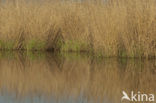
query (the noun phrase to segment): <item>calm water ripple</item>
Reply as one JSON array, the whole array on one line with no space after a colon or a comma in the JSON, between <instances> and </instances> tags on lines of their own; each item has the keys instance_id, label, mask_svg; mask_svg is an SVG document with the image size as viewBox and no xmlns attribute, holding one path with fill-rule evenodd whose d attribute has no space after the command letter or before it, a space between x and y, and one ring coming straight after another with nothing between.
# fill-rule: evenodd
<instances>
[{"instance_id":1,"label":"calm water ripple","mask_svg":"<svg viewBox=\"0 0 156 103\"><path fill-rule=\"evenodd\" d=\"M62 54L38 53L0 53L0 103L121 103L122 92L123 90L129 93L132 91L140 91L144 93L154 93L156 90L156 60L127 59L107 58L100 59L85 55L81 54ZM124 101L124 103L129 103L128 101Z\"/></svg>"}]
</instances>

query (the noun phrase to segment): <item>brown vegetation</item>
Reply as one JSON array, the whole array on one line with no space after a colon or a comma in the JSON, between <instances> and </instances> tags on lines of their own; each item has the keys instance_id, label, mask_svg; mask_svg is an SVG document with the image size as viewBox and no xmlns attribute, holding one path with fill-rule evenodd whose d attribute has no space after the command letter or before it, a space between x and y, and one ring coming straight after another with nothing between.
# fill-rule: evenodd
<instances>
[{"instance_id":1,"label":"brown vegetation","mask_svg":"<svg viewBox=\"0 0 156 103\"><path fill-rule=\"evenodd\" d=\"M20 2L11 3L13 2L2 3L0 6L0 48L3 50L23 49L28 50L51 50L53 49L63 51L87 51L94 52L98 56L109 56L132 57L156 57L156 29L155 31L156 24L156 4L155 0L111 0L104 3L98 2L69 2L49 1L51 0L39 3L35 2Z\"/></svg>"}]
</instances>

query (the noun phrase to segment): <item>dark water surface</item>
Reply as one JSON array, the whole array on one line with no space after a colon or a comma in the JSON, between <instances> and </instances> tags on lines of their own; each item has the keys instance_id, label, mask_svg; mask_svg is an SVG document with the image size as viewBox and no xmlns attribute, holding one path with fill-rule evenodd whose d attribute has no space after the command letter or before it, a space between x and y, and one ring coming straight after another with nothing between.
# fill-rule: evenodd
<instances>
[{"instance_id":1,"label":"dark water surface","mask_svg":"<svg viewBox=\"0 0 156 103\"><path fill-rule=\"evenodd\" d=\"M122 91L126 91L128 94L132 91L138 92L139 91L143 93L156 93L156 60L152 59L151 60L131 59L104 58L103 59L99 58L94 58L85 54L76 54L72 53L64 54L40 53L34 52L36 53L26 53L4 52L0 54L0 103L121 103ZM124 101L124 103L129 103L128 101Z\"/></svg>"}]
</instances>

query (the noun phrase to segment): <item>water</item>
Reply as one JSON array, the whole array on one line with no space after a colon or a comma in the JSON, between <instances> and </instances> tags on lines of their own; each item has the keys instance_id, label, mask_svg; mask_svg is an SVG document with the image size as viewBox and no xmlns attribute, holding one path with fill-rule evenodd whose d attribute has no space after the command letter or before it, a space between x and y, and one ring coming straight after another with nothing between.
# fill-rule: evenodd
<instances>
[{"instance_id":1,"label":"water","mask_svg":"<svg viewBox=\"0 0 156 103\"><path fill-rule=\"evenodd\" d=\"M154 93L156 90L156 60L152 59L150 60L130 59L108 58L94 58L91 56L84 54L77 54L73 53L63 54L41 53L25 53L5 52L0 54L0 103L121 103L122 92L123 90L129 93L132 91L138 92L139 91L143 93ZM124 103L129 103L128 101L124 101Z\"/></svg>"}]
</instances>

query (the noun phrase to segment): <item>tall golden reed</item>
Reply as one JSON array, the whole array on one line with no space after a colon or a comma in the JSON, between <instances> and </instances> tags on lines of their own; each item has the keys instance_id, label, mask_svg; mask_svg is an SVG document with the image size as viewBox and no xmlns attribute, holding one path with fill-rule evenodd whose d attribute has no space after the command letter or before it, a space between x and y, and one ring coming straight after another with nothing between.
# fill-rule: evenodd
<instances>
[{"instance_id":1,"label":"tall golden reed","mask_svg":"<svg viewBox=\"0 0 156 103\"><path fill-rule=\"evenodd\" d=\"M156 4L155 0L110 0L106 2L100 2L100 0L97 2L72 2L64 1L66 2L52 1L48 0L43 2L29 2L23 1L2 3L0 6L0 47L2 50L9 49L43 50L50 50L52 49L64 51L90 51L94 53L99 56L109 56L132 57L152 57L156 56L156 18Z\"/></svg>"}]
</instances>

